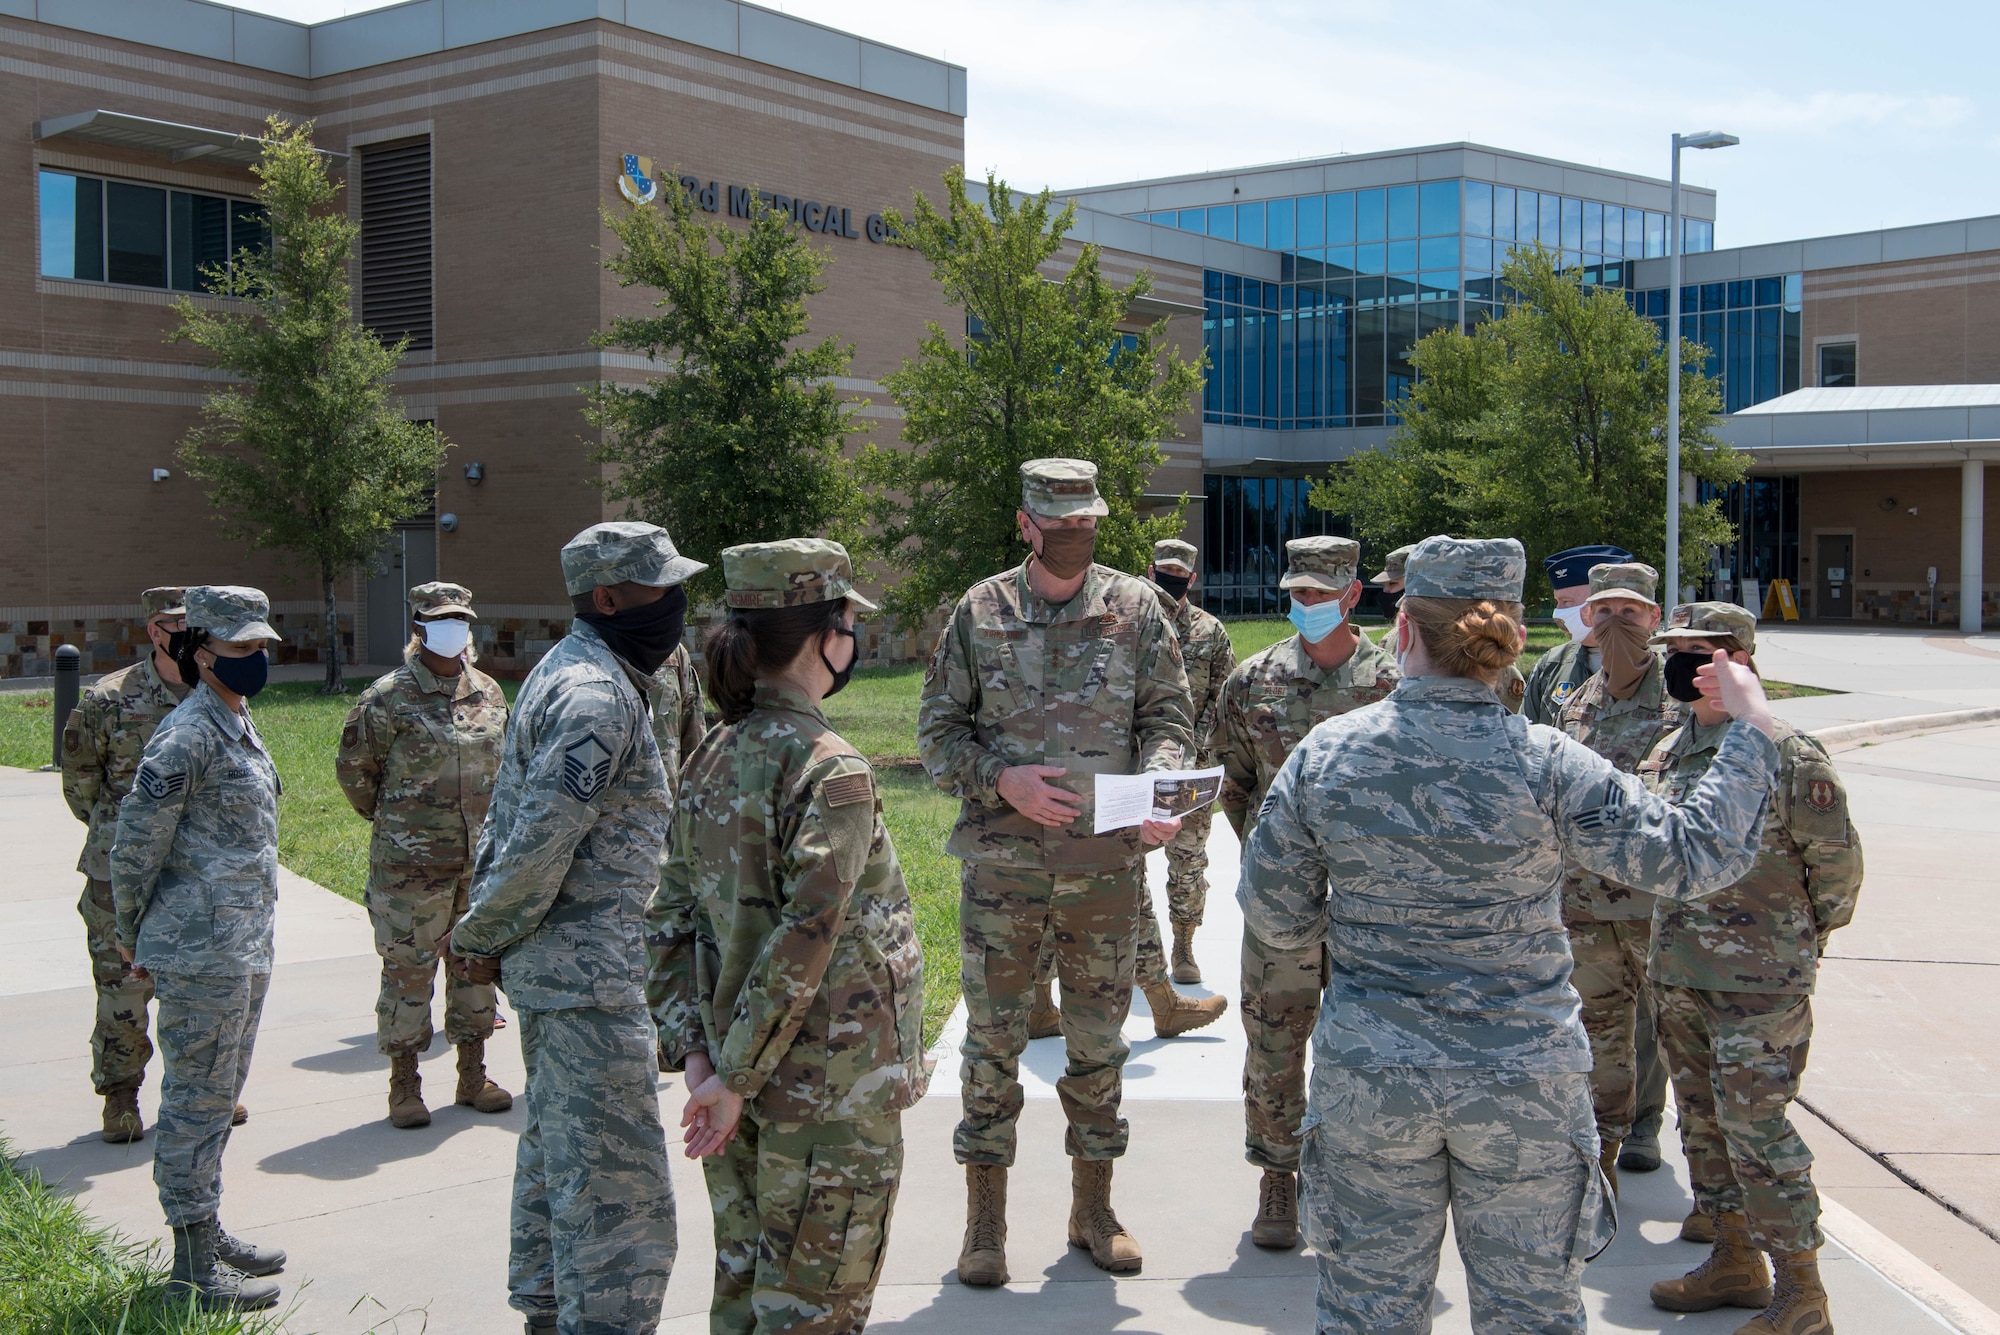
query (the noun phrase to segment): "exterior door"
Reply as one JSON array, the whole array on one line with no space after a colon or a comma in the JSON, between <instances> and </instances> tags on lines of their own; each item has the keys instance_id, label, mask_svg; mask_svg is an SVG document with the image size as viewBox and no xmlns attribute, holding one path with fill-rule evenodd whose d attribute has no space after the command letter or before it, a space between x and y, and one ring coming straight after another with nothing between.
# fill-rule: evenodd
<instances>
[{"instance_id":1,"label":"exterior door","mask_svg":"<svg viewBox=\"0 0 2000 1335\"><path fill-rule=\"evenodd\" d=\"M1853 537L1849 535L1818 535L1817 540L1818 585L1815 606L1816 619L1851 619L1853 615Z\"/></svg>"},{"instance_id":2,"label":"exterior door","mask_svg":"<svg viewBox=\"0 0 2000 1335\"><path fill-rule=\"evenodd\" d=\"M431 523L399 527L383 546L376 569L371 572L367 586L367 661L373 665L388 667L399 663L408 633L407 589L436 579L436 531Z\"/></svg>"}]
</instances>

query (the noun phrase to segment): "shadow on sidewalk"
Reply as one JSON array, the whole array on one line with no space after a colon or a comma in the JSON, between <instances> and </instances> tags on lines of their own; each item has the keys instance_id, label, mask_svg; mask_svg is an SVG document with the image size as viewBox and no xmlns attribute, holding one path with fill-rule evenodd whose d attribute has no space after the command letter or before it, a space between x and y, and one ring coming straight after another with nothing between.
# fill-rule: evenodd
<instances>
[{"instance_id":1,"label":"shadow on sidewalk","mask_svg":"<svg viewBox=\"0 0 2000 1335\"><path fill-rule=\"evenodd\" d=\"M512 1110L498 1115L484 1114L449 1103L432 1107L433 1122L429 1127L404 1130L393 1128L383 1116L267 1156L256 1164L259 1172L277 1175L299 1175L332 1182L368 1177L385 1166L429 1155L452 1137L475 1128L498 1127L517 1135L525 1125L525 1100L517 1099Z\"/></svg>"},{"instance_id":2,"label":"shadow on sidewalk","mask_svg":"<svg viewBox=\"0 0 2000 1335\"><path fill-rule=\"evenodd\" d=\"M114 1145L104 1142L97 1130L87 1131L65 1144L24 1153L14 1160L15 1167L21 1174L38 1173L50 1191L67 1196L76 1196L92 1190L107 1176L137 1170L150 1174L153 1155L152 1128L148 1126L146 1135L138 1142Z\"/></svg>"},{"instance_id":3,"label":"shadow on sidewalk","mask_svg":"<svg viewBox=\"0 0 2000 1335\"><path fill-rule=\"evenodd\" d=\"M352 1075L381 1071L386 1081L390 1060L376 1051L377 1034L370 1032L341 1039L342 1048L311 1054L295 1059L291 1064L294 1068L327 1074ZM435 1036L424 1056L437 1051L439 1039Z\"/></svg>"}]
</instances>

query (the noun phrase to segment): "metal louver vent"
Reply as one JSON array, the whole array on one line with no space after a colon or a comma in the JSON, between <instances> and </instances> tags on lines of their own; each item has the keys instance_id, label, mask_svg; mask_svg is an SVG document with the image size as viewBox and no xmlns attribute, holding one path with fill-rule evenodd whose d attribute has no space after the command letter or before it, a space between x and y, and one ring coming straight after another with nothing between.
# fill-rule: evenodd
<instances>
[{"instance_id":1,"label":"metal louver vent","mask_svg":"<svg viewBox=\"0 0 2000 1335\"><path fill-rule=\"evenodd\" d=\"M413 351L434 348L432 262L431 143L428 135L362 147L359 151L361 199L361 320L387 343L406 336Z\"/></svg>"}]
</instances>

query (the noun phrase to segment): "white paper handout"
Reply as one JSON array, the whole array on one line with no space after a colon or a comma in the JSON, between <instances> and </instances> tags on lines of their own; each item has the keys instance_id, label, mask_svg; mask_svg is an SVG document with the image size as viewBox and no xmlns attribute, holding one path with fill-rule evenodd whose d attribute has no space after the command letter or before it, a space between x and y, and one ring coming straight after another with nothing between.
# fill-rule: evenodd
<instances>
[{"instance_id":1,"label":"white paper handout","mask_svg":"<svg viewBox=\"0 0 2000 1335\"><path fill-rule=\"evenodd\" d=\"M1135 775L1095 774L1095 833L1100 834L1141 824L1149 820L1167 820L1185 815L1213 802L1218 797L1224 770L1219 766L1205 770L1156 771Z\"/></svg>"}]
</instances>

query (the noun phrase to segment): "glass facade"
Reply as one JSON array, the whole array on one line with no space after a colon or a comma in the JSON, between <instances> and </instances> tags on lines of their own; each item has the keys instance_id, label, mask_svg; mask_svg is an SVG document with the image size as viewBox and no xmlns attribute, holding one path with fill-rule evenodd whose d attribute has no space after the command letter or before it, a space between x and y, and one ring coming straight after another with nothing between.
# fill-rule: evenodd
<instances>
[{"instance_id":1,"label":"glass facade","mask_svg":"<svg viewBox=\"0 0 2000 1335\"><path fill-rule=\"evenodd\" d=\"M1721 498L1725 515L1738 531L1735 546L1718 551L1715 568L1702 579L1701 597L1743 602L1743 579L1757 580L1759 605L1772 580L1782 578L1799 587L1800 479L1798 474L1753 477L1721 488L1709 483L1697 484L1697 499L1701 502Z\"/></svg>"},{"instance_id":2,"label":"glass facade","mask_svg":"<svg viewBox=\"0 0 2000 1335\"><path fill-rule=\"evenodd\" d=\"M1592 283L1626 286L1628 260L1665 254L1666 215L1469 180L1451 180L1140 215L1142 219L1281 252L1281 280L1273 283L1212 270L1206 274L1204 331L1212 369L1203 401L1205 421L1277 430L1393 424L1393 405L1413 381L1407 352L1421 337L1443 327L1468 327L1500 311L1499 269L1515 244L1540 240ZM1712 249L1713 225L1686 219L1689 250Z\"/></svg>"},{"instance_id":3,"label":"glass facade","mask_svg":"<svg viewBox=\"0 0 2000 1335\"><path fill-rule=\"evenodd\" d=\"M1685 339L1703 344L1708 350L1707 372L1723 381L1723 410L1731 413L1801 387L1801 318L1802 274L1791 274L1682 286L1682 334ZM1664 339L1667 331L1669 288L1632 291L1633 305L1654 321Z\"/></svg>"},{"instance_id":4,"label":"glass facade","mask_svg":"<svg viewBox=\"0 0 2000 1335\"><path fill-rule=\"evenodd\" d=\"M1208 474L1205 478L1204 531L1202 545L1203 569L1197 591L1202 607L1218 616L1285 615L1290 604L1277 585L1284 568L1286 540L1322 534L1346 535L1347 523L1306 503L1313 479Z\"/></svg>"},{"instance_id":5,"label":"glass facade","mask_svg":"<svg viewBox=\"0 0 2000 1335\"><path fill-rule=\"evenodd\" d=\"M46 170L39 172L40 271L43 276L187 291L209 291L211 284L203 269L226 264L235 250L268 246L268 230L261 206L245 200L191 193L154 186Z\"/></svg>"}]
</instances>

